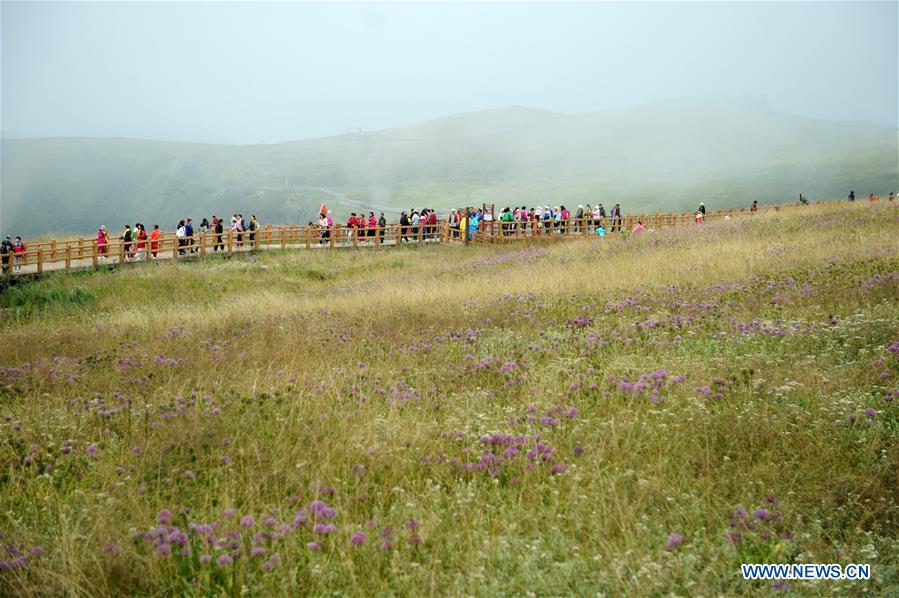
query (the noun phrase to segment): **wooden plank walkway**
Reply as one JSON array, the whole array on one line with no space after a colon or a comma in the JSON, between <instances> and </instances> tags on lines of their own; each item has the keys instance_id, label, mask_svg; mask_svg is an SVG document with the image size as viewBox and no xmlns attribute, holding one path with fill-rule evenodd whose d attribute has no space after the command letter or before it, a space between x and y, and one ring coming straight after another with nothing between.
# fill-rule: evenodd
<instances>
[{"instance_id":1,"label":"wooden plank walkway","mask_svg":"<svg viewBox=\"0 0 899 598\"><path fill-rule=\"evenodd\" d=\"M121 239L113 239L103 248L99 247L96 237L26 244L26 252L20 255L21 271L13 272L15 257L11 253L7 274L14 276L32 275L61 270L70 271L128 263L210 256L221 253L230 254L260 250L364 248L394 247L429 243L456 244L531 241L549 242L600 237L594 231L597 222L590 219L570 220L552 223L540 221L519 223L482 222L479 230L468 238L461 235L444 220L435 226L403 227L393 224L375 229L351 229L339 224L328 230L313 226L284 226L266 225L255 233L226 231L220 236L213 233L198 234L190 240L191 245L180 245L174 233L163 233L158 242L132 242L128 247ZM639 220L648 231L674 226L695 225L695 212L684 213L625 215L616 222L609 218L600 219L610 238L631 231ZM752 215L748 208L734 209L707 211L704 223ZM754 213L796 207L797 205L765 206Z\"/></svg>"}]
</instances>

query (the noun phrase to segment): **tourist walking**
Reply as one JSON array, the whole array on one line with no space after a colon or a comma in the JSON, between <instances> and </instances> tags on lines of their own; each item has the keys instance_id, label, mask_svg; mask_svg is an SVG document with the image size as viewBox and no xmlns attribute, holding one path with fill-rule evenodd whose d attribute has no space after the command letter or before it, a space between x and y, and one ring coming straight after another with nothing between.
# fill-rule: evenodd
<instances>
[{"instance_id":1,"label":"tourist walking","mask_svg":"<svg viewBox=\"0 0 899 598\"><path fill-rule=\"evenodd\" d=\"M22 264L26 248L20 236L17 236L13 245L12 250L14 257L14 273L21 273L22 269Z\"/></svg>"},{"instance_id":2,"label":"tourist walking","mask_svg":"<svg viewBox=\"0 0 899 598\"><path fill-rule=\"evenodd\" d=\"M150 235L150 250L152 257L152 259L156 260L159 246L159 242L161 234L159 228L159 224L154 224L153 229Z\"/></svg>"},{"instance_id":3,"label":"tourist walking","mask_svg":"<svg viewBox=\"0 0 899 598\"><path fill-rule=\"evenodd\" d=\"M2 271L5 275L9 273L9 263L10 257L13 251L13 244L10 236L6 236L0 245L0 258L2 258Z\"/></svg>"},{"instance_id":4,"label":"tourist walking","mask_svg":"<svg viewBox=\"0 0 899 598\"><path fill-rule=\"evenodd\" d=\"M124 253L126 261L130 259L132 243L132 231L130 225L125 225L124 231L120 237L120 240L122 240L124 247Z\"/></svg>"}]
</instances>

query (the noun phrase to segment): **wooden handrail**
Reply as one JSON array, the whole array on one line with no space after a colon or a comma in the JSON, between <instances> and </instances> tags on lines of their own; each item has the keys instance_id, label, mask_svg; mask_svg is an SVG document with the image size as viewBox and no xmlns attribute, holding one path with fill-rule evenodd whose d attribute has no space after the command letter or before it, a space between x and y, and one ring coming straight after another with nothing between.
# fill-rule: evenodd
<instances>
[{"instance_id":1,"label":"wooden handrail","mask_svg":"<svg viewBox=\"0 0 899 598\"><path fill-rule=\"evenodd\" d=\"M681 213L625 215L617 219L584 217L580 219L519 221L481 223L478 230L470 236L445 220L439 220L436 225L401 226L398 222L375 228L348 228L339 222L326 229L315 225L265 225L253 232L224 230L220 236L213 231L196 233L181 244L175 234L162 232L159 240L131 241L128 245L120 238L110 239L109 243L99 247L97 238L57 240L27 244L24 254L18 254L21 266L33 268L28 272L12 272L16 254L9 254L7 273L15 275L56 270L67 270L136 261L151 261L162 258L178 258L254 250L297 248L352 248L431 243L452 244L473 241L490 243L544 239L551 242L597 236L594 231L597 223L603 225L609 237L631 232L639 219L647 231L695 223L695 211ZM708 210L702 221L709 222L755 214L746 207ZM759 207L759 212L799 207L799 203Z\"/></svg>"}]
</instances>

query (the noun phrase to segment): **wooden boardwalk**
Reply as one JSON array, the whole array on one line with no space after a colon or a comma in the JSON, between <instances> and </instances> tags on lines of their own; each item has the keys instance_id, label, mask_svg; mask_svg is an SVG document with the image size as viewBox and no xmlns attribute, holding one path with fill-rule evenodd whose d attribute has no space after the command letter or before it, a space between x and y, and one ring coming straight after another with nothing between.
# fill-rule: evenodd
<instances>
[{"instance_id":1,"label":"wooden boardwalk","mask_svg":"<svg viewBox=\"0 0 899 598\"><path fill-rule=\"evenodd\" d=\"M110 239L110 243L101 249L96 238L87 238L26 244L26 252L20 255L21 272L13 272L14 256L10 254L8 276L32 275L61 270L69 271L129 263L189 258L263 250L365 248L395 247L430 243L455 244L536 241L550 242L588 238L601 239L594 231L598 222L591 219L570 219L554 223L540 221L519 223L482 222L480 229L468 238L461 235L444 220L433 226L403 227L395 223L375 229L353 229L336 223L330 230L315 226L286 226L266 225L254 233L226 231L221 235L208 232L195 235L188 245L180 245L174 233L163 233L158 241L134 242L127 245L121 239ZM609 238L632 231L638 220L650 231L675 226L696 225L694 212L683 213L626 215L614 222L612 218L599 219ZM754 214L747 208L707 211L704 224ZM792 205L777 205L759 208L759 212L796 207Z\"/></svg>"}]
</instances>

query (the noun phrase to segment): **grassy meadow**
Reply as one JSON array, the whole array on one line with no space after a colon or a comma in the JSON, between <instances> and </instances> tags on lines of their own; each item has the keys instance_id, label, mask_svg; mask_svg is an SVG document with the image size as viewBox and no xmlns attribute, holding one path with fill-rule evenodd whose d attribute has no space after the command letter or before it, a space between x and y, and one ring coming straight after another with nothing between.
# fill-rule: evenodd
<instances>
[{"instance_id":1,"label":"grassy meadow","mask_svg":"<svg viewBox=\"0 0 899 598\"><path fill-rule=\"evenodd\" d=\"M269 252L182 262L169 261L11 282L0 293L0 547L0 596L188 595L754 595L783 590L804 595L890 595L899 589L899 208L883 201L791 209L728 222L655 231L630 238L522 245ZM749 582L740 578L740 563L871 563L869 581Z\"/></svg>"}]
</instances>

